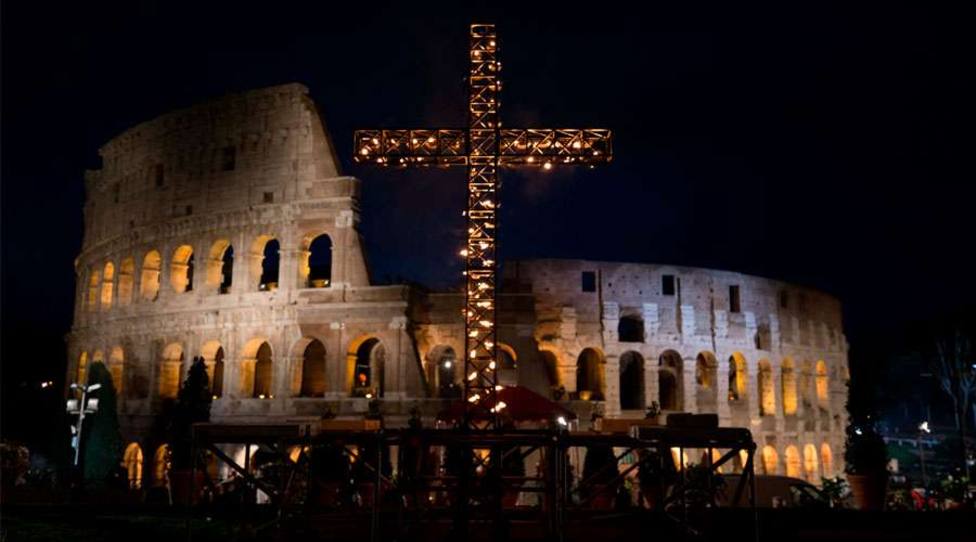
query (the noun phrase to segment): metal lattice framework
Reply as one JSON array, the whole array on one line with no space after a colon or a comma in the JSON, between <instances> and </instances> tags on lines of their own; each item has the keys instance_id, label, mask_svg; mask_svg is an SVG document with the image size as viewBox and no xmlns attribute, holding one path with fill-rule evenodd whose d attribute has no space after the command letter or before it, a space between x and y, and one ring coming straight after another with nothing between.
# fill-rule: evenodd
<instances>
[{"instance_id":1,"label":"metal lattice framework","mask_svg":"<svg viewBox=\"0 0 976 542\"><path fill-rule=\"evenodd\" d=\"M475 24L470 27L470 54L468 127L464 129L381 129L356 131L354 135L355 161L393 167L467 167L468 173L466 216L467 220L467 245L461 252L466 261L465 307L464 400L466 404L466 424L474 429L495 427L496 413L506 406L496 400L498 362L496 328L497 263L496 252L499 168L523 166L549 169L557 165L586 165L591 167L609 162L612 157L611 132L605 129L502 128L499 119L500 70L499 49L494 24Z\"/></svg>"}]
</instances>

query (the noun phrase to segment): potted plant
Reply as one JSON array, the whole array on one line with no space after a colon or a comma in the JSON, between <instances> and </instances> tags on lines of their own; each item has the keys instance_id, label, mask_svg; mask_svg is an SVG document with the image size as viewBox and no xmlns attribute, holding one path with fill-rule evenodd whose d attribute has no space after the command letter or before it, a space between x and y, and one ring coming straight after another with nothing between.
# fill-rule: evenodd
<instances>
[{"instance_id":1,"label":"potted plant","mask_svg":"<svg viewBox=\"0 0 976 542\"><path fill-rule=\"evenodd\" d=\"M194 454L192 438L192 427L194 423L209 422L212 398L205 364L202 357L196 357L188 372L186 380L180 390L169 426L169 440L171 452L171 469L169 473L171 494L174 503L185 505L195 504L204 484L206 466L201 453Z\"/></svg>"},{"instance_id":2,"label":"potted plant","mask_svg":"<svg viewBox=\"0 0 976 542\"><path fill-rule=\"evenodd\" d=\"M889 458L885 442L870 423L860 424L853 421L847 429L845 456L847 479L853 496L855 507L862 510L880 510L884 508L888 479L887 465Z\"/></svg>"},{"instance_id":3,"label":"potted plant","mask_svg":"<svg viewBox=\"0 0 976 542\"><path fill-rule=\"evenodd\" d=\"M586 484L582 493L589 501L591 508L599 510L609 510L613 508L614 496L608 485L618 476L617 463L612 447L608 445L596 444L587 447L583 467L583 479L582 483Z\"/></svg>"}]
</instances>

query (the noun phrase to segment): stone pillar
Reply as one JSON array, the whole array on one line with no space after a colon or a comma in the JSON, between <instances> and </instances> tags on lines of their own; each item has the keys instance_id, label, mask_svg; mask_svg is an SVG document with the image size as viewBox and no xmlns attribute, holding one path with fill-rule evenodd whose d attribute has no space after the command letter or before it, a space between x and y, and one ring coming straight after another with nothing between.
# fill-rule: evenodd
<instances>
[{"instance_id":1,"label":"stone pillar","mask_svg":"<svg viewBox=\"0 0 976 542\"><path fill-rule=\"evenodd\" d=\"M682 383L682 410L686 412L698 413L697 394L696 367L696 358L684 358L682 364L683 368Z\"/></svg>"},{"instance_id":2,"label":"stone pillar","mask_svg":"<svg viewBox=\"0 0 976 542\"><path fill-rule=\"evenodd\" d=\"M280 245L279 254L279 272L278 276L279 288L285 290L293 290L307 287L306 281L307 273L300 273L301 262L305 262L305 266L307 266L309 251L294 247L285 247Z\"/></svg>"},{"instance_id":3,"label":"stone pillar","mask_svg":"<svg viewBox=\"0 0 976 542\"><path fill-rule=\"evenodd\" d=\"M615 302L603 302L602 307L602 331L604 343L609 344L618 342L619 305Z\"/></svg>"},{"instance_id":4,"label":"stone pillar","mask_svg":"<svg viewBox=\"0 0 976 542\"><path fill-rule=\"evenodd\" d=\"M659 396L658 371L657 364L651 360L645 360L644 369L644 383L645 405L650 408L652 402L658 402L660 405Z\"/></svg>"},{"instance_id":5,"label":"stone pillar","mask_svg":"<svg viewBox=\"0 0 976 542\"><path fill-rule=\"evenodd\" d=\"M388 355L384 365L386 388L384 392L385 396L392 399L401 399L406 397L408 372L407 365L410 361L411 350L405 342L405 330L408 319L404 316L396 316L391 319L389 326L393 340L389 350L392 355Z\"/></svg>"},{"instance_id":6,"label":"stone pillar","mask_svg":"<svg viewBox=\"0 0 976 542\"><path fill-rule=\"evenodd\" d=\"M731 425L731 412L728 397L728 390L729 374L728 361L719 359L716 371L716 391L717 411L720 421L720 425L725 426Z\"/></svg>"},{"instance_id":7,"label":"stone pillar","mask_svg":"<svg viewBox=\"0 0 976 542\"><path fill-rule=\"evenodd\" d=\"M656 303L644 303L642 306L642 316L644 324L645 337L649 338L656 336L660 327L660 318L658 306Z\"/></svg>"},{"instance_id":8,"label":"stone pillar","mask_svg":"<svg viewBox=\"0 0 976 542\"><path fill-rule=\"evenodd\" d=\"M681 316L680 320L681 324L679 332L687 339L683 342L691 342L687 340L694 336L696 331L695 310L693 305L683 305L680 306L680 312Z\"/></svg>"},{"instance_id":9,"label":"stone pillar","mask_svg":"<svg viewBox=\"0 0 976 542\"><path fill-rule=\"evenodd\" d=\"M604 386L605 404L605 414L610 417L620 416L620 373L619 356L614 355L607 355L605 359L604 374L605 382Z\"/></svg>"},{"instance_id":10,"label":"stone pillar","mask_svg":"<svg viewBox=\"0 0 976 542\"><path fill-rule=\"evenodd\" d=\"M238 398L251 398L254 392L255 378L256 358L241 358L237 364L238 372L236 385L238 390Z\"/></svg>"},{"instance_id":11,"label":"stone pillar","mask_svg":"<svg viewBox=\"0 0 976 542\"><path fill-rule=\"evenodd\" d=\"M345 324L340 322L331 322L329 326L334 337L327 349L327 358L326 363L327 367L326 398L339 399L347 396L349 392L347 388L347 349L344 334Z\"/></svg>"}]
</instances>

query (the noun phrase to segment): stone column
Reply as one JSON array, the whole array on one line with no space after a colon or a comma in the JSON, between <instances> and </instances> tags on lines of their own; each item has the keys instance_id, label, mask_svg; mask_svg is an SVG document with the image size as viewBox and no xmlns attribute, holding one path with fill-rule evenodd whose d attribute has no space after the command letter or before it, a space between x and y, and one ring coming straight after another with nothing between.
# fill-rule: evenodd
<instances>
[{"instance_id":1,"label":"stone column","mask_svg":"<svg viewBox=\"0 0 976 542\"><path fill-rule=\"evenodd\" d=\"M683 388L682 393L683 411L693 413L698 413L697 394L696 367L696 358L684 358L682 364L683 368L682 383Z\"/></svg>"},{"instance_id":2,"label":"stone column","mask_svg":"<svg viewBox=\"0 0 976 542\"><path fill-rule=\"evenodd\" d=\"M331 343L331 348L327 348L327 368L326 397L334 399L339 399L348 396L347 381L347 355L345 342L344 323L338 322L330 322L330 329L333 334L333 339Z\"/></svg>"},{"instance_id":3,"label":"stone column","mask_svg":"<svg viewBox=\"0 0 976 542\"><path fill-rule=\"evenodd\" d=\"M300 262L307 262L309 252L295 247L287 247L281 246L279 253L279 276L278 274L279 288L286 290L293 290L307 287L304 277L300 274Z\"/></svg>"},{"instance_id":4,"label":"stone column","mask_svg":"<svg viewBox=\"0 0 976 542\"><path fill-rule=\"evenodd\" d=\"M408 319L404 316L394 316L388 326L392 333L393 343L388 350L392 355L388 355L384 366L386 388L384 392L385 396L392 399L406 398L407 383L409 356L410 350L405 342L405 330Z\"/></svg>"},{"instance_id":5,"label":"stone column","mask_svg":"<svg viewBox=\"0 0 976 542\"><path fill-rule=\"evenodd\" d=\"M620 373L619 356L615 354L605 356L604 375L605 381L604 385L605 405L605 414L609 417L619 416L621 411L620 406ZM615 328L613 333L616 334Z\"/></svg>"}]
</instances>

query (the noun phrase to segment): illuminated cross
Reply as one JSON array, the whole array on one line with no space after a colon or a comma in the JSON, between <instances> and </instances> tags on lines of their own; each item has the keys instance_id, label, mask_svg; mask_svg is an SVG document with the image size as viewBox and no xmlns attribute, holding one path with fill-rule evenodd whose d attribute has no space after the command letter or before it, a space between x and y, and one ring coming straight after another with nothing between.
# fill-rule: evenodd
<instances>
[{"instance_id":1,"label":"illuminated cross","mask_svg":"<svg viewBox=\"0 0 976 542\"><path fill-rule=\"evenodd\" d=\"M497 262L496 258L498 169L502 167L531 166L548 170L557 165L587 165L591 167L609 162L612 158L611 133L606 129L559 129L501 128L498 97L501 89L497 39L494 24L473 24L470 29L470 71L468 81L468 127L464 129L399 129L359 130L354 133L355 161L395 167L467 167L468 173L466 216L467 220L467 246L460 254L466 259L466 286L463 313L465 325L464 380L465 424L475 428L494 428L497 412L506 406L497 400L497 337L496 326Z\"/></svg>"}]
</instances>

